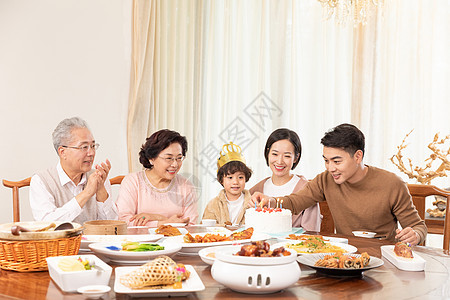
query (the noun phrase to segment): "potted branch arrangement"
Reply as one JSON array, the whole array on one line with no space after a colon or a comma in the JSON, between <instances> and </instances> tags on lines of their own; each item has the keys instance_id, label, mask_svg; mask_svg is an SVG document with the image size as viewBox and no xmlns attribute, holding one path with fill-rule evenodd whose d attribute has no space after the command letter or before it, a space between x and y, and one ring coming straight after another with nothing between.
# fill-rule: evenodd
<instances>
[{"instance_id":1,"label":"potted branch arrangement","mask_svg":"<svg viewBox=\"0 0 450 300\"><path fill-rule=\"evenodd\" d=\"M450 171L450 145L445 143L450 140L450 135L448 135L443 138L439 139L439 133L436 133L432 142L428 146L432 153L430 155L425 161L425 167L420 167L413 164L411 159L406 157L407 163L405 164L402 152L408 145L406 144L406 140L413 130L411 130L405 137L402 142L397 148L398 149L397 153L390 158L391 162L398 167L401 172L405 174L411 179L416 179L418 183L426 184L430 184L432 180L438 177L447 177L447 171ZM436 207L432 209L430 208L426 211L433 217L444 217L446 212L445 210L446 206L446 198L435 196L435 200L432 204ZM450 190L450 188L446 188L446 190Z\"/></svg>"}]
</instances>

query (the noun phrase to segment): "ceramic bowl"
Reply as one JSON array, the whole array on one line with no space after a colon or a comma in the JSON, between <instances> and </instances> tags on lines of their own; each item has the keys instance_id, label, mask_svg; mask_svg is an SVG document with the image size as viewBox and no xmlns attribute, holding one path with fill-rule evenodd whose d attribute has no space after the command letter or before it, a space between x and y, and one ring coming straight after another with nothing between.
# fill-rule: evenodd
<instances>
[{"instance_id":1,"label":"ceramic bowl","mask_svg":"<svg viewBox=\"0 0 450 300\"><path fill-rule=\"evenodd\" d=\"M109 286L105 285L87 285L89 286L84 286L77 289L77 292L82 294L88 299L98 299L104 295L104 294L109 292L111 289Z\"/></svg>"},{"instance_id":2,"label":"ceramic bowl","mask_svg":"<svg viewBox=\"0 0 450 300\"><path fill-rule=\"evenodd\" d=\"M244 293L255 294L264 294L277 292L288 287L297 282L301 275L301 271L296 261L297 255L295 251L288 249L287 250L292 253L288 256L278 257L244 257L231 255L240 249L240 246L230 246L223 249L218 249L216 253L216 259L213 264L211 271L212 277L217 281L233 290Z\"/></svg>"},{"instance_id":3,"label":"ceramic bowl","mask_svg":"<svg viewBox=\"0 0 450 300\"><path fill-rule=\"evenodd\" d=\"M216 224L216 220L214 219L204 219L201 221L203 225L208 226L215 226Z\"/></svg>"},{"instance_id":4,"label":"ceramic bowl","mask_svg":"<svg viewBox=\"0 0 450 300\"><path fill-rule=\"evenodd\" d=\"M95 263L100 269L95 268L91 270L76 271L68 272L62 271L58 266L58 261L67 256L46 257L50 276L57 285L65 292L75 292L78 288L89 285L108 285L110 277L113 269L96 256L94 255L74 255L73 257L77 259L88 260Z\"/></svg>"}]
</instances>

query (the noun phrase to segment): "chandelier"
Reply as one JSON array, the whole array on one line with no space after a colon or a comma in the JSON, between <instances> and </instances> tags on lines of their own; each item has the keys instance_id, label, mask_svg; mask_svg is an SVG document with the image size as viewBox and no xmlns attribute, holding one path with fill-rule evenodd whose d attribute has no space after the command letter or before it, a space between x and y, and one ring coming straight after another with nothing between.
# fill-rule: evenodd
<instances>
[{"instance_id":1,"label":"chandelier","mask_svg":"<svg viewBox=\"0 0 450 300\"><path fill-rule=\"evenodd\" d=\"M366 25L368 16L376 10L376 6L382 5L383 0L318 0L322 5L326 14L326 19L330 19L334 15L337 23L341 24L345 24L347 20L351 19L355 27L359 24Z\"/></svg>"}]
</instances>

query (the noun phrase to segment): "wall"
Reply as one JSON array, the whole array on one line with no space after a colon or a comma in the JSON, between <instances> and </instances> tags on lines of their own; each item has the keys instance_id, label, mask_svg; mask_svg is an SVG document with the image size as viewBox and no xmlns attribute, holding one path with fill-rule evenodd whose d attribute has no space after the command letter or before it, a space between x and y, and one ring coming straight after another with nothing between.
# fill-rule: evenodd
<instances>
[{"instance_id":1,"label":"wall","mask_svg":"<svg viewBox=\"0 0 450 300\"><path fill-rule=\"evenodd\" d=\"M107 157L112 163L111 176L128 173L126 153L126 125L130 67L131 23L132 0L104 0L89 1L69 0L62 1L40 0L12 1L0 1L0 179L20 180L30 176L38 170L57 164L57 155L52 145L51 134L59 121L68 117L79 116L87 121L95 138L100 144L95 161L104 161ZM0 223L12 222L12 191L1 184L0 189L1 208L0 213ZM21 217L23 221L32 220L28 199L28 188L24 188L20 194L21 204Z\"/></svg>"}]
</instances>

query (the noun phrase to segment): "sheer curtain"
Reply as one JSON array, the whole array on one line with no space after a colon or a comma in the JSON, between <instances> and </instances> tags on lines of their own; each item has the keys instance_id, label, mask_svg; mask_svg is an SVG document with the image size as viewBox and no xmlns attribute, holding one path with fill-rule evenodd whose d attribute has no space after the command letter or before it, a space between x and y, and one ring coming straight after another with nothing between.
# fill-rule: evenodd
<instances>
[{"instance_id":1,"label":"sheer curtain","mask_svg":"<svg viewBox=\"0 0 450 300\"><path fill-rule=\"evenodd\" d=\"M303 152L301 160L295 172L311 178L324 169L321 154L320 139L325 131L342 122L352 122L365 132L367 139L366 163L395 170L388 160L411 126L416 126L415 133L428 142L428 131L439 130L448 135L449 128L439 107L448 108L448 87L448 61L441 47L448 46L448 23L438 7L427 7L427 1L399 1L385 6L366 26L338 25L332 20L324 20L321 4L315 0L293 1L146 1L134 0L132 76L128 124L128 143L130 172L141 169L138 158L139 147L151 133L162 128L177 130L188 138L189 150L181 172L198 186L201 214L206 203L218 193L221 187L215 180L217 158L223 144L232 141L241 146L248 163L255 173L247 184L248 188L270 174L263 157L263 148L269 134L276 128L287 127L297 132L302 140ZM430 116L443 118L432 122ZM427 147L423 141L416 148ZM424 41L432 46L421 45Z\"/></svg>"},{"instance_id":2,"label":"sheer curtain","mask_svg":"<svg viewBox=\"0 0 450 300\"><path fill-rule=\"evenodd\" d=\"M402 173L388 160L396 151L406 134L415 129L407 139L408 146L403 153L406 157L411 158L415 165L425 166L424 160L432 153L427 147L437 132L443 137L450 134L450 124L448 120L450 109L450 68L448 50L450 46L450 23L448 19L450 12L450 2L445 0L431 1L416 0L412 1L385 1L383 11L369 24L370 31L364 36L367 47L357 54L366 67L361 69L359 82L353 87L360 90L360 119L361 129L366 133L367 147L367 155L366 160L375 165L394 171L407 181L417 183ZM449 178L445 177L432 180L432 184L442 188L450 186ZM450 149L450 140L446 144L446 149ZM437 169L435 164L433 170Z\"/></svg>"}]
</instances>

